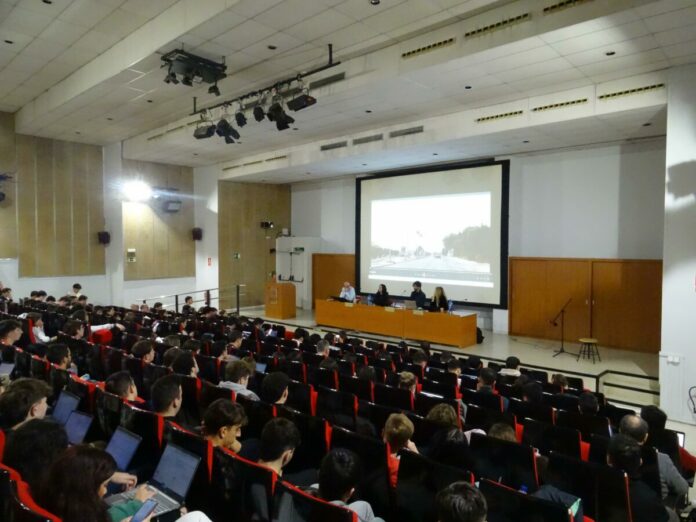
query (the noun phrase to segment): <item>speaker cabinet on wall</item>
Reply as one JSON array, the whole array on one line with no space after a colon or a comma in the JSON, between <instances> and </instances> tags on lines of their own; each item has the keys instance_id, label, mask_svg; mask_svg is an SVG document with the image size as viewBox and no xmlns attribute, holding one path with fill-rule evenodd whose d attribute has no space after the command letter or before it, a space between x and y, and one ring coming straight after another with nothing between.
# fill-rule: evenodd
<instances>
[{"instance_id":1,"label":"speaker cabinet on wall","mask_svg":"<svg viewBox=\"0 0 696 522\"><path fill-rule=\"evenodd\" d=\"M203 236L203 232L202 228L197 227L192 229L192 237L194 241L197 241L202 240Z\"/></svg>"},{"instance_id":2,"label":"speaker cabinet on wall","mask_svg":"<svg viewBox=\"0 0 696 522\"><path fill-rule=\"evenodd\" d=\"M108 245L109 245L110 241L110 233L106 231L99 231L101 232L97 232L98 240L99 244Z\"/></svg>"}]
</instances>

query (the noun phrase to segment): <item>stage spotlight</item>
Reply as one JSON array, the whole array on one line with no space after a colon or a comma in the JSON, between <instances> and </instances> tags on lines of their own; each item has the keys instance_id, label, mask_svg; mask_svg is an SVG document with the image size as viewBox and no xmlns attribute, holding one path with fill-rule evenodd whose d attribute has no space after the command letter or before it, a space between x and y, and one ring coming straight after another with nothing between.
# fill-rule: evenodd
<instances>
[{"instance_id":1,"label":"stage spotlight","mask_svg":"<svg viewBox=\"0 0 696 522\"><path fill-rule=\"evenodd\" d=\"M220 96L220 91L216 82L216 84L213 85L209 87L208 92L209 94L213 94L217 96Z\"/></svg>"},{"instance_id":2,"label":"stage spotlight","mask_svg":"<svg viewBox=\"0 0 696 522\"><path fill-rule=\"evenodd\" d=\"M194 74L192 72L188 72L183 75L183 77L181 81L182 84L188 86L192 86L193 84L193 78Z\"/></svg>"},{"instance_id":3,"label":"stage spotlight","mask_svg":"<svg viewBox=\"0 0 696 522\"><path fill-rule=\"evenodd\" d=\"M170 84L170 83L175 85L179 83L179 81L176 76L176 74L172 71L170 66L170 68L167 75L164 80L165 83Z\"/></svg>"},{"instance_id":4,"label":"stage spotlight","mask_svg":"<svg viewBox=\"0 0 696 522\"><path fill-rule=\"evenodd\" d=\"M243 127L246 125L247 121L245 114L240 110L235 114L235 118L236 122L239 127Z\"/></svg>"},{"instance_id":5,"label":"stage spotlight","mask_svg":"<svg viewBox=\"0 0 696 522\"><path fill-rule=\"evenodd\" d=\"M317 100L306 92L289 101L287 103L288 108L293 111L298 111L313 105L317 103Z\"/></svg>"},{"instance_id":6,"label":"stage spotlight","mask_svg":"<svg viewBox=\"0 0 696 522\"><path fill-rule=\"evenodd\" d=\"M267 116L269 120L276 123L277 130L281 131L289 128L290 124L294 123L295 119L286 114L282 106L282 101L277 101L270 106L268 110Z\"/></svg>"},{"instance_id":7,"label":"stage spotlight","mask_svg":"<svg viewBox=\"0 0 696 522\"><path fill-rule=\"evenodd\" d=\"M229 135L225 135L224 138L226 144L234 144L235 142L235 140Z\"/></svg>"},{"instance_id":8,"label":"stage spotlight","mask_svg":"<svg viewBox=\"0 0 696 522\"><path fill-rule=\"evenodd\" d=\"M206 124L199 126L195 129L193 136L197 139L204 139L212 137L215 133L216 129L216 124L211 124L206 122Z\"/></svg>"},{"instance_id":9,"label":"stage spotlight","mask_svg":"<svg viewBox=\"0 0 696 522\"><path fill-rule=\"evenodd\" d=\"M149 200L152 196L152 189L148 184L141 180L129 180L131 181L124 182L122 186L122 192L124 197L130 201L137 202L143 202Z\"/></svg>"},{"instance_id":10,"label":"stage spotlight","mask_svg":"<svg viewBox=\"0 0 696 522\"><path fill-rule=\"evenodd\" d=\"M222 117L218 123L216 127L216 131L215 131L218 136L222 137L226 136L230 134L230 130L232 127L225 117Z\"/></svg>"},{"instance_id":11,"label":"stage spotlight","mask_svg":"<svg viewBox=\"0 0 696 522\"><path fill-rule=\"evenodd\" d=\"M262 106L261 105L257 105L253 110L254 117L257 122L260 122L264 120L265 114Z\"/></svg>"}]
</instances>

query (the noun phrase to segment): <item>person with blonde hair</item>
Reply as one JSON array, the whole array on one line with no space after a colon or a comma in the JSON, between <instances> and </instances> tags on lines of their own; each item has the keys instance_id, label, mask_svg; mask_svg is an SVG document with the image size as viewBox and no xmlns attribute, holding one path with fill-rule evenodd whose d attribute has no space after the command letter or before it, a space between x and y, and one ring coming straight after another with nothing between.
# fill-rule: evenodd
<instances>
[{"instance_id":1,"label":"person with blonde hair","mask_svg":"<svg viewBox=\"0 0 696 522\"><path fill-rule=\"evenodd\" d=\"M390 484L394 489L397 483L399 463L399 453L402 449L419 453L411 439L414 433L414 426L412 422L405 414L390 414L385 424L383 432L383 440L388 446L389 453L388 458L389 476Z\"/></svg>"}]
</instances>

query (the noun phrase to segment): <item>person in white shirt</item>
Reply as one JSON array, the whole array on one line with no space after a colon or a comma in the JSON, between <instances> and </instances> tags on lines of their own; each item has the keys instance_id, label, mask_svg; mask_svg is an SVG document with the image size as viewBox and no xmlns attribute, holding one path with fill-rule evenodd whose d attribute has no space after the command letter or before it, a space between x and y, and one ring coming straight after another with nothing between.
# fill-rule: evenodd
<instances>
[{"instance_id":1,"label":"person in white shirt","mask_svg":"<svg viewBox=\"0 0 696 522\"><path fill-rule=\"evenodd\" d=\"M343 285L339 297L346 300L350 302L354 302L356 297L355 289L351 286L350 282L346 281Z\"/></svg>"},{"instance_id":2,"label":"person in white shirt","mask_svg":"<svg viewBox=\"0 0 696 522\"><path fill-rule=\"evenodd\" d=\"M78 298L81 294L82 287L79 283L75 283L72 287L72 290L67 295L71 296L75 298Z\"/></svg>"},{"instance_id":3,"label":"person in white shirt","mask_svg":"<svg viewBox=\"0 0 696 522\"><path fill-rule=\"evenodd\" d=\"M44 329L44 325L42 317L39 313L32 313L34 312L26 314L26 318L32 321L32 332L37 342L44 343L48 343L53 341L57 338L54 337L52 338L45 334Z\"/></svg>"},{"instance_id":4,"label":"person in white shirt","mask_svg":"<svg viewBox=\"0 0 696 522\"><path fill-rule=\"evenodd\" d=\"M520 377L521 373L519 369L520 363L519 357L511 356L506 359L505 366L506 367L500 370L500 375L516 377Z\"/></svg>"},{"instance_id":5,"label":"person in white shirt","mask_svg":"<svg viewBox=\"0 0 696 522\"><path fill-rule=\"evenodd\" d=\"M260 400L257 394L247 388L249 379L251 375L251 370L246 362L238 360L227 363L225 370L225 380L219 383L219 387L230 389L237 394L255 401Z\"/></svg>"}]
</instances>

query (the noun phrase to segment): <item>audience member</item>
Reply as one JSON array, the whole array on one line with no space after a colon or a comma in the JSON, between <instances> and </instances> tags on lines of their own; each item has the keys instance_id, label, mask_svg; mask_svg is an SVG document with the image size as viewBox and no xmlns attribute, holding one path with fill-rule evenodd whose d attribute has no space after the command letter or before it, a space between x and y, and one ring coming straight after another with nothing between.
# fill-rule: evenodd
<instances>
[{"instance_id":1,"label":"audience member","mask_svg":"<svg viewBox=\"0 0 696 522\"><path fill-rule=\"evenodd\" d=\"M621 434L616 434L610 440L607 453L607 463L611 466L624 471L629 476L629 493L632 517L633 522L676 522L678 518L675 513L668 511L662 503L657 493L639 478L639 471L641 464L641 450L639 444L631 437Z\"/></svg>"},{"instance_id":2,"label":"audience member","mask_svg":"<svg viewBox=\"0 0 696 522\"><path fill-rule=\"evenodd\" d=\"M232 402L226 399L221 398L212 402L205 411L202 421L202 432L205 438L210 441L214 447L220 446L232 451L247 459L256 460L259 456L250 454L247 450L249 445L246 441L244 444L239 440L242 434L242 428L247 425L248 421L244 408L240 405Z\"/></svg>"},{"instance_id":3,"label":"audience member","mask_svg":"<svg viewBox=\"0 0 696 522\"><path fill-rule=\"evenodd\" d=\"M520 359L514 356L509 356L505 362L505 368L501 369L499 373L505 376L520 377L521 373L519 369L520 363Z\"/></svg>"},{"instance_id":4,"label":"audience member","mask_svg":"<svg viewBox=\"0 0 696 522\"><path fill-rule=\"evenodd\" d=\"M22 336L22 327L20 322L11 319L9 320L0 321L0 345L11 346L15 344Z\"/></svg>"},{"instance_id":5,"label":"audience member","mask_svg":"<svg viewBox=\"0 0 696 522\"><path fill-rule=\"evenodd\" d=\"M46 415L48 407L47 399L52 395L52 390L46 382L31 378L20 378L10 383L6 390L0 397L0 428L6 432L19 428L23 424L33 419L43 419Z\"/></svg>"},{"instance_id":6,"label":"audience member","mask_svg":"<svg viewBox=\"0 0 696 522\"><path fill-rule=\"evenodd\" d=\"M543 388L541 384L535 381L531 381L523 386L522 391L522 397L523 401L535 404L541 404L543 400Z\"/></svg>"},{"instance_id":7,"label":"audience member","mask_svg":"<svg viewBox=\"0 0 696 522\"><path fill-rule=\"evenodd\" d=\"M176 334L169 334L171 335L167 335L164 339L164 344L166 344L172 347L175 347L180 348L181 346L181 339L180 335Z\"/></svg>"},{"instance_id":8,"label":"audience member","mask_svg":"<svg viewBox=\"0 0 696 522\"><path fill-rule=\"evenodd\" d=\"M384 522L381 518L375 516L370 504L361 500L348 503L353 496L356 487L362 478L362 466L358 456L349 450L339 448L334 449L323 457L319 472L319 496L323 499L334 504L348 508L357 514L359 522Z\"/></svg>"},{"instance_id":9,"label":"audience member","mask_svg":"<svg viewBox=\"0 0 696 522\"><path fill-rule=\"evenodd\" d=\"M47 348L45 357L47 361L56 367L63 370L71 370L75 371L77 370L76 366L72 363L71 351L67 345L62 343L52 343Z\"/></svg>"},{"instance_id":10,"label":"audience member","mask_svg":"<svg viewBox=\"0 0 696 522\"><path fill-rule=\"evenodd\" d=\"M267 403L272 404L285 404L288 397L288 390L290 382L290 378L283 372L273 372L266 376L263 381L261 387L261 399Z\"/></svg>"},{"instance_id":11,"label":"audience member","mask_svg":"<svg viewBox=\"0 0 696 522\"><path fill-rule=\"evenodd\" d=\"M153 385L151 391L151 401L154 412L166 418L175 419L181 410L182 402L182 390L180 382L180 376L171 374L159 378Z\"/></svg>"},{"instance_id":12,"label":"audience member","mask_svg":"<svg viewBox=\"0 0 696 522\"><path fill-rule=\"evenodd\" d=\"M198 375L199 369L193 352L184 351L184 352L178 355L172 364L172 371L176 374L184 376L197 377Z\"/></svg>"},{"instance_id":13,"label":"audience member","mask_svg":"<svg viewBox=\"0 0 696 522\"><path fill-rule=\"evenodd\" d=\"M399 378L398 387L401 389L405 389L409 390L412 394L416 392L417 386L417 381L416 376L412 373L407 371L399 372Z\"/></svg>"},{"instance_id":14,"label":"audience member","mask_svg":"<svg viewBox=\"0 0 696 522\"><path fill-rule=\"evenodd\" d=\"M105 382L105 391L129 401L137 401L139 400L137 387L130 373L124 370L114 373L107 378Z\"/></svg>"},{"instance_id":15,"label":"audience member","mask_svg":"<svg viewBox=\"0 0 696 522\"><path fill-rule=\"evenodd\" d=\"M588 392L583 392L579 397L578 401L578 405L579 411L582 415L593 416L597 415L599 408L599 404L596 396L592 393Z\"/></svg>"},{"instance_id":16,"label":"audience member","mask_svg":"<svg viewBox=\"0 0 696 522\"><path fill-rule=\"evenodd\" d=\"M375 368L371 366L364 366L359 368L357 372L357 378L360 380L366 380L372 382L377 382L377 374Z\"/></svg>"},{"instance_id":17,"label":"audience member","mask_svg":"<svg viewBox=\"0 0 696 522\"><path fill-rule=\"evenodd\" d=\"M35 312L31 312L26 314L26 318L31 321L32 325L32 333L34 337L37 342L48 343L56 339L52 338L45 334L44 329L44 323L41 314Z\"/></svg>"},{"instance_id":18,"label":"audience member","mask_svg":"<svg viewBox=\"0 0 696 522\"><path fill-rule=\"evenodd\" d=\"M142 360L146 364L152 363L155 358L155 354L154 343L149 340L142 340L137 342L132 346L131 350L131 354L135 357Z\"/></svg>"},{"instance_id":19,"label":"audience member","mask_svg":"<svg viewBox=\"0 0 696 522\"><path fill-rule=\"evenodd\" d=\"M437 516L438 522L485 522L487 517L487 503L482 493L473 485L467 482L455 482L446 487L438 493L435 500Z\"/></svg>"},{"instance_id":20,"label":"audience member","mask_svg":"<svg viewBox=\"0 0 696 522\"><path fill-rule=\"evenodd\" d=\"M162 364L168 368L172 368L174 362L178 356L186 352L180 348L176 347L168 348L164 353L162 357Z\"/></svg>"},{"instance_id":21,"label":"audience member","mask_svg":"<svg viewBox=\"0 0 696 522\"><path fill-rule=\"evenodd\" d=\"M316 344L316 353L324 357L328 357L330 353L330 342L324 339L323 339Z\"/></svg>"},{"instance_id":22,"label":"audience member","mask_svg":"<svg viewBox=\"0 0 696 522\"><path fill-rule=\"evenodd\" d=\"M261 433L260 444L260 456L258 463L269 468L278 474L278 476L282 476L284 467L292 460L295 450L301 444L301 437L298 429L293 422L284 418L274 418L267 422L263 428Z\"/></svg>"},{"instance_id":23,"label":"audience member","mask_svg":"<svg viewBox=\"0 0 696 522\"><path fill-rule=\"evenodd\" d=\"M253 400L259 400L258 395L252 391L248 389L249 380L252 374L248 364L240 360L228 362L225 368L225 380L219 383L220 387L231 389L235 394L243 396Z\"/></svg>"},{"instance_id":24,"label":"audience member","mask_svg":"<svg viewBox=\"0 0 696 522\"><path fill-rule=\"evenodd\" d=\"M516 436L514 428L507 424L503 423L497 423L492 425L488 432L488 436L493 438L510 442L518 442Z\"/></svg>"},{"instance_id":25,"label":"audience member","mask_svg":"<svg viewBox=\"0 0 696 522\"><path fill-rule=\"evenodd\" d=\"M414 433L414 426L412 422L406 415L394 413L388 417L383 430L383 440L388 446L388 456L389 478L392 488L395 488L397 483L399 463L399 452L402 450L409 450L418 453L417 446L410 440Z\"/></svg>"}]
</instances>

